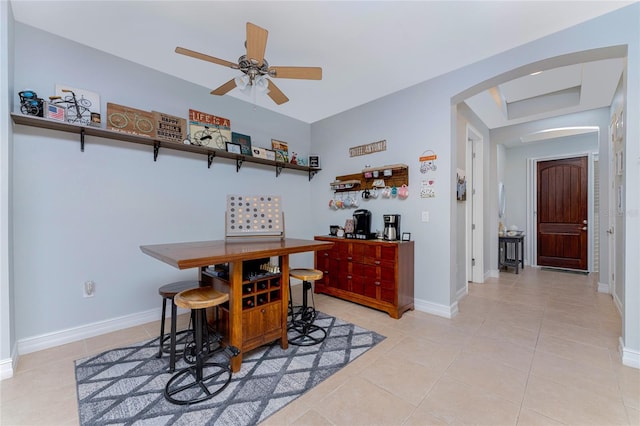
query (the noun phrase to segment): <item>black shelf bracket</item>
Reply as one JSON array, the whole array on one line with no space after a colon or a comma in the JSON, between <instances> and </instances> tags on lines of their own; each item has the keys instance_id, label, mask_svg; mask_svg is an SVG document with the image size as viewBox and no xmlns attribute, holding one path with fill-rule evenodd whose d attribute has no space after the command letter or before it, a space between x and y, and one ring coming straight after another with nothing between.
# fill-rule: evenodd
<instances>
[{"instance_id":1,"label":"black shelf bracket","mask_svg":"<svg viewBox=\"0 0 640 426\"><path fill-rule=\"evenodd\" d=\"M313 177L317 174L317 170L309 170L309 181L311 181Z\"/></svg>"},{"instance_id":2,"label":"black shelf bracket","mask_svg":"<svg viewBox=\"0 0 640 426\"><path fill-rule=\"evenodd\" d=\"M155 142L154 145L154 162L157 161L158 153L159 155L160 144L159 142Z\"/></svg>"},{"instance_id":3,"label":"black shelf bracket","mask_svg":"<svg viewBox=\"0 0 640 426\"><path fill-rule=\"evenodd\" d=\"M279 176L283 168L283 166L279 164L276 164L276 177L280 177Z\"/></svg>"},{"instance_id":4,"label":"black shelf bracket","mask_svg":"<svg viewBox=\"0 0 640 426\"><path fill-rule=\"evenodd\" d=\"M210 168L212 164L213 160L215 157L215 153L211 152L209 152L207 156L208 158L207 163L208 161L208 168Z\"/></svg>"},{"instance_id":5,"label":"black shelf bracket","mask_svg":"<svg viewBox=\"0 0 640 426\"><path fill-rule=\"evenodd\" d=\"M243 157L237 157L236 160L236 170L238 173L243 163Z\"/></svg>"},{"instance_id":6,"label":"black shelf bracket","mask_svg":"<svg viewBox=\"0 0 640 426\"><path fill-rule=\"evenodd\" d=\"M84 152L85 138L85 130L86 129L82 128L80 130L80 136L81 152Z\"/></svg>"}]
</instances>

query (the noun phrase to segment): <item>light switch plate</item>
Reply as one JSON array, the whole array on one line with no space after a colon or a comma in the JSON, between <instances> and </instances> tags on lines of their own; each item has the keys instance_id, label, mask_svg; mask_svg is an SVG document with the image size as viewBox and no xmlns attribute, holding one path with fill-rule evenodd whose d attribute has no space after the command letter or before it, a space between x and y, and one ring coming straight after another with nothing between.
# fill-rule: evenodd
<instances>
[{"instance_id":1,"label":"light switch plate","mask_svg":"<svg viewBox=\"0 0 640 426\"><path fill-rule=\"evenodd\" d=\"M422 211L421 218L422 222L429 222L429 211Z\"/></svg>"}]
</instances>

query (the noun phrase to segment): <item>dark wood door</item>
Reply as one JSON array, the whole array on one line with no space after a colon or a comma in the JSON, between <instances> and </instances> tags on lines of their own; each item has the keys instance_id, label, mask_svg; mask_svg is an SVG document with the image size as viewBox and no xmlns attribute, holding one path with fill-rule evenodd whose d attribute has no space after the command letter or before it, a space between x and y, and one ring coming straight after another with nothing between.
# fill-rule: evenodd
<instances>
[{"instance_id":1,"label":"dark wood door","mask_svg":"<svg viewBox=\"0 0 640 426\"><path fill-rule=\"evenodd\" d=\"M557 160L537 162L537 265L582 270L587 270L588 237L587 210L587 156Z\"/></svg>"}]
</instances>

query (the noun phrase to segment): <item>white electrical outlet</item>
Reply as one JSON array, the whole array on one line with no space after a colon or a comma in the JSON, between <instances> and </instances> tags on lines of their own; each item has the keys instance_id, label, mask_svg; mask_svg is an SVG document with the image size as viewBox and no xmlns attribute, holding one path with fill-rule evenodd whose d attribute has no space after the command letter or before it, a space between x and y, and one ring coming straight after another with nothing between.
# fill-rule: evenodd
<instances>
[{"instance_id":1,"label":"white electrical outlet","mask_svg":"<svg viewBox=\"0 0 640 426\"><path fill-rule=\"evenodd\" d=\"M422 211L421 218L422 222L429 222L429 211Z\"/></svg>"},{"instance_id":2,"label":"white electrical outlet","mask_svg":"<svg viewBox=\"0 0 640 426\"><path fill-rule=\"evenodd\" d=\"M83 290L83 297L87 298L88 297L93 297L95 294L95 282L94 282L90 280L84 283Z\"/></svg>"}]
</instances>

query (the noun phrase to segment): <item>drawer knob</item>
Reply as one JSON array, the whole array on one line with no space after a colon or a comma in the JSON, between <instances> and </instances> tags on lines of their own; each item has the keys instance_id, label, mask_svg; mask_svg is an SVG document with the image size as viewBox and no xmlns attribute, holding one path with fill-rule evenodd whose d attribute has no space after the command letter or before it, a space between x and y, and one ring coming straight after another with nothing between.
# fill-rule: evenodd
<instances>
[{"instance_id":1,"label":"drawer knob","mask_svg":"<svg viewBox=\"0 0 640 426\"><path fill-rule=\"evenodd\" d=\"M377 259L374 263L377 265L380 265L381 262L378 260Z\"/></svg>"},{"instance_id":2,"label":"drawer knob","mask_svg":"<svg viewBox=\"0 0 640 426\"><path fill-rule=\"evenodd\" d=\"M378 281L377 281L373 283L377 286L380 286L380 282Z\"/></svg>"}]
</instances>

